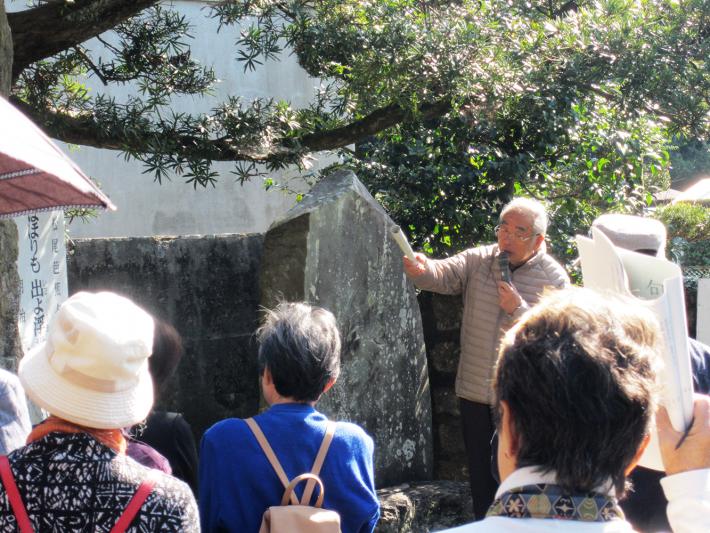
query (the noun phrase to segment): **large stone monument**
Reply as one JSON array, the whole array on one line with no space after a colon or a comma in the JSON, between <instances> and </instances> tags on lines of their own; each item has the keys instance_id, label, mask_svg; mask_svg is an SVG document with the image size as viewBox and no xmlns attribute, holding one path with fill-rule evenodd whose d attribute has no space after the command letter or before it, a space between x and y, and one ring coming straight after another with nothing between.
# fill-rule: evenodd
<instances>
[{"instance_id":1,"label":"large stone monument","mask_svg":"<svg viewBox=\"0 0 710 533\"><path fill-rule=\"evenodd\" d=\"M304 200L271 226L265 237L261 268L261 303L269 308L279 300L305 301L325 307L335 314L343 337L344 347L340 380L319 402L318 408L332 418L348 420L362 425L375 440L376 485L387 486L407 481L430 479L433 471L430 392L420 313L414 289L403 273L402 254L388 233L394 223L352 172L340 171L330 175L314 187Z\"/></svg>"},{"instance_id":2,"label":"large stone monument","mask_svg":"<svg viewBox=\"0 0 710 533\"><path fill-rule=\"evenodd\" d=\"M258 372L253 334L258 322L258 272L263 235L231 235L166 238L92 239L74 241L67 265L70 292L109 290L128 296L154 315L172 324L184 338L185 354L172 381L159 399L159 407L182 412L190 423L198 441L203 431L220 419L231 417L247 417L256 414L259 405Z\"/></svg>"}]
</instances>

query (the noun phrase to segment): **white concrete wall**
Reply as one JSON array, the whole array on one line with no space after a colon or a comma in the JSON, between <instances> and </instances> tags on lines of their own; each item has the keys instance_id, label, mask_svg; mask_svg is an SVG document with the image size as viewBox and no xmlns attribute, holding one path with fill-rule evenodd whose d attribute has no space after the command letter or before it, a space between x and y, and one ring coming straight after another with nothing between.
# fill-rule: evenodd
<instances>
[{"instance_id":1,"label":"white concrete wall","mask_svg":"<svg viewBox=\"0 0 710 533\"><path fill-rule=\"evenodd\" d=\"M116 212L104 213L87 224L76 220L68 227L71 237L106 237L263 232L274 219L289 209L295 201L294 195L275 190L265 191L261 178L241 187L230 172L234 167L226 163L215 164L213 169L221 173L216 187L194 189L178 176L160 185L154 182L151 174L143 174L144 167L138 161L125 162L121 153L84 147L67 149L70 156L86 173L97 181L102 189L119 208ZM311 78L298 65L293 55L284 55L279 62L270 62L254 72L246 71L235 59L234 43L239 36L235 28L223 28L218 32L218 22L210 17L203 2L175 1L174 8L191 20L193 40L189 42L194 57L215 69L219 81L213 96L202 98L182 97L176 104L175 109L192 113L207 112L228 95L239 95L248 100L260 97L289 100L294 107L301 107L311 100L319 80ZM87 82L94 91L108 92L119 100L129 93L129 88L104 88L94 77ZM276 173L271 177L280 182L289 177L297 179L298 171L294 169L287 173ZM318 154L315 169L333 161L332 155ZM298 190L306 190L304 180L294 179L289 184ZM14 1L9 3L8 10L17 11L24 5ZM100 49L100 43L89 43L89 48Z\"/></svg>"},{"instance_id":2,"label":"white concrete wall","mask_svg":"<svg viewBox=\"0 0 710 533\"><path fill-rule=\"evenodd\" d=\"M264 232L273 220L287 211L295 202L295 195L275 190L265 191L260 179L241 186L229 172L231 167L226 164L214 165L221 175L215 187L194 189L180 178L160 184L154 182L151 176L142 174L143 168L140 163L133 161L126 163L118 152L83 147L78 151L71 152L71 156L88 175L97 180L101 188L112 200L118 209L113 212L100 212L97 217L86 222L75 220L68 227L69 235L76 238L97 237L134 237L160 235L196 235L230 233ZM299 180L292 185L304 188L303 182ZM277 180L283 179L279 172Z\"/></svg>"}]
</instances>

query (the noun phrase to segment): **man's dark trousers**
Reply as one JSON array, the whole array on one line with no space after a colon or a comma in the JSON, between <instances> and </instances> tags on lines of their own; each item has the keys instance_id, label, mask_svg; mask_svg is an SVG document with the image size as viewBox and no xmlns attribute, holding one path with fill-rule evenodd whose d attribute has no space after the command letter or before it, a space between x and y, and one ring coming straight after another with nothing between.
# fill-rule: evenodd
<instances>
[{"instance_id":1,"label":"man's dark trousers","mask_svg":"<svg viewBox=\"0 0 710 533\"><path fill-rule=\"evenodd\" d=\"M491 471L491 442L494 432L494 427L491 406L459 398L463 434L468 463L471 490L475 520L480 520L484 518L487 511L494 499L498 484L493 477Z\"/></svg>"}]
</instances>

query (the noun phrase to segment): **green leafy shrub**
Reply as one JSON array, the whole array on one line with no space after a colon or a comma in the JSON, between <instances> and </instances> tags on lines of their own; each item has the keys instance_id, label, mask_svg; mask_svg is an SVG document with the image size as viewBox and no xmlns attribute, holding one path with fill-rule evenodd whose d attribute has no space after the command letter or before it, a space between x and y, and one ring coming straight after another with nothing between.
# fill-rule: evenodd
<instances>
[{"instance_id":1,"label":"green leafy shrub","mask_svg":"<svg viewBox=\"0 0 710 533\"><path fill-rule=\"evenodd\" d=\"M669 240L676 238L681 238L690 242L710 239L710 208L697 204L682 202L666 206L659 209L653 215L667 226Z\"/></svg>"}]
</instances>

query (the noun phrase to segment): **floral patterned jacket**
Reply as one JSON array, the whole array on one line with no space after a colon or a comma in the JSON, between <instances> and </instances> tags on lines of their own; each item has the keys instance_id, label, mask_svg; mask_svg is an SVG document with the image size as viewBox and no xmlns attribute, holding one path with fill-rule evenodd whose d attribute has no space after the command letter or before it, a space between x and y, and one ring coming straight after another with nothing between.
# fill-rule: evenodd
<instances>
[{"instance_id":1,"label":"floral patterned jacket","mask_svg":"<svg viewBox=\"0 0 710 533\"><path fill-rule=\"evenodd\" d=\"M53 532L109 532L116 523L149 470L127 456L118 454L85 433L74 434L54 432L9 454L8 458L22 499L36 533ZM200 532L196 502L191 491L185 483L163 473L156 474L157 482L128 529L128 533L149 532ZM4 488L0 484L0 532L14 532L19 531Z\"/></svg>"}]
</instances>

